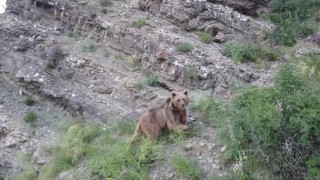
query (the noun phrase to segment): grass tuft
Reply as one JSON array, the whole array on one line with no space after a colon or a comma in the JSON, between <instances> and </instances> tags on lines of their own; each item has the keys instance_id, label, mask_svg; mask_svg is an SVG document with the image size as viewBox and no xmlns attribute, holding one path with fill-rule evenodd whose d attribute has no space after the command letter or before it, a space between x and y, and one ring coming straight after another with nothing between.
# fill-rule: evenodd
<instances>
[{"instance_id":1,"label":"grass tuft","mask_svg":"<svg viewBox=\"0 0 320 180\"><path fill-rule=\"evenodd\" d=\"M51 69L55 68L55 64L53 60L49 59L46 64L46 69Z\"/></svg>"},{"instance_id":2,"label":"grass tuft","mask_svg":"<svg viewBox=\"0 0 320 180\"><path fill-rule=\"evenodd\" d=\"M201 33L199 37L201 41L202 42L208 44L212 43L213 42L213 38L210 34L206 33Z\"/></svg>"},{"instance_id":3,"label":"grass tuft","mask_svg":"<svg viewBox=\"0 0 320 180\"><path fill-rule=\"evenodd\" d=\"M187 43L180 43L178 46L178 50L181 52L188 53L186 52L190 52L194 49L192 45Z\"/></svg>"},{"instance_id":4,"label":"grass tuft","mask_svg":"<svg viewBox=\"0 0 320 180\"><path fill-rule=\"evenodd\" d=\"M114 60L118 61L122 61L124 59L120 54L116 54L113 56Z\"/></svg>"},{"instance_id":5,"label":"grass tuft","mask_svg":"<svg viewBox=\"0 0 320 180\"><path fill-rule=\"evenodd\" d=\"M145 88L143 84L143 83L140 82L136 82L131 84L131 88L132 88L137 91L141 91L141 90L145 89Z\"/></svg>"},{"instance_id":6,"label":"grass tuft","mask_svg":"<svg viewBox=\"0 0 320 180\"><path fill-rule=\"evenodd\" d=\"M94 45L92 44L91 44L87 46L83 46L83 52L87 52L91 53L96 51L96 49Z\"/></svg>"},{"instance_id":7,"label":"grass tuft","mask_svg":"<svg viewBox=\"0 0 320 180\"><path fill-rule=\"evenodd\" d=\"M188 79L197 79L199 75L199 73L197 69L193 67L187 67L184 73L184 77Z\"/></svg>"},{"instance_id":8,"label":"grass tuft","mask_svg":"<svg viewBox=\"0 0 320 180\"><path fill-rule=\"evenodd\" d=\"M159 81L158 80L158 76L154 75L150 75L152 76L148 76L146 79L146 83L150 86L156 86L157 85Z\"/></svg>"},{"instance_id":9,"label":"grass tuft","mask_svg":"<svg viewBox=\"0 0 320 180\"><path fill-rule=\"evenodd\" d=\"M38 118L38 116L35 112L31 111L27 113L24 118L25 122L29 123L34 126Z\"/></svg>"},{"instance_id":10,"label":"grass tuft","mask_svg":"<svg viewBox=\"0 0 320 180\"><path fill-rule=\"evenodd\" d=\"M187 179L195 180L199 178L200 172L200 168L194 163L190 161L185 157L181 155L176 154L172 156L172 164L175 169L183 175L187 177L189 178Z\"/></svg>"},{"instance_id":11,"label":"grass tuft","mask_svg":"<svg viewBox=\"0 0 320 180\"><path fill-rule=\"evenodd\" d=\"M28 96L30 97L28 97L24 100L24 104L28 106L31 106L35 104L35 102L32 97Z\"/></svg>"},{"instance_id":12,"label":"grass tuft","mask_svg":"<svg viewBox=\"0 0 320 180\"><path fill-rule=\"evenodd\" d=\"M138 19L138 20L133 22L133 26L139 28L139 29L146 25L147 23L147 18L140 18L142 19Z\"/></svg>"}]
</instances>

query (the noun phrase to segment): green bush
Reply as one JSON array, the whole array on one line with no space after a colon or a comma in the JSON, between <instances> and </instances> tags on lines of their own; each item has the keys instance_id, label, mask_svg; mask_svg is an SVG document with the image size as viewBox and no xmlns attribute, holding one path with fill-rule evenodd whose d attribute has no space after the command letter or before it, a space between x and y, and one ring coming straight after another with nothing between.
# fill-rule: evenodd
<instances>
[{"instance_id":1,"label":"green bush","mask_svg":"<svg viewBox=\"0 0 320 180\"><path fill-rule=\"evenodd\" d=\"M201 33L199 37L202 42L208 44L209 44L213 42L213 38L210 34L206 33Z\"/></svg>"},{"instance_id":2,"label":"green bush","mask_svg":"<svg viewBox=\"0 0 320 180\"><path fill-rule=\"evenodd\" d=\"M185 70L184 74L185 78L192 79L197 79L199 75L198 70L196 68L192 67L187 67Z\"/></svg>"},{"instance_id":3,"label":"green bush","mask_svg":"<svg viewBox=\"0 0 320 180\"><path fill-rule=\"evenodd\" d=\"M311 25L306 22L314 17L315 13L320 9L320 0L307 0L309 1L301 0L273 0L269 3L269 7L272 12L266 17L268 18L275 23L276 23L277 27L269 34L269 38L278 44L288 46L292 46L296 43L296 39L301 37L305 37L313 33L316 29Z\"/></svg>"},{"instance_id":4,"label":"green bush","mask_svg":"<svg viewBox=\"0 0 320 180\"><path fill-rule=\"evenodd\" d=\"M178 50L181 52L185 52L183 53L189 52L193 50L193 46L191 44L185 43L180 43L178 47Z\"/></svg>"},{"instance_id":5,"label":"green bush","mask_svg":"<svg viewBox=\"0 0 320 180\"><path fill-rule=\"evenodd\" d=\"M123 57L119 54L115 54L114 56L114 60L118 61L122 61L123 59Z\"/></svg>"},{"instance_id":6,"label":"green bush","mask_svg":"<svg viewBox=\"0 0 320 180\"><path fill-rule=\"evenodd\" d=\"M27 113L24 118L25 121L32 124L35 123L38 117L38 116L35 112L31 111Z\"/></svg>"},{"instance_id":7,"label":"green bush","mask_svg":"<svg viewBox=\"0 0 320 180\"><path fill-rule=\"evenodd\" d=\"M136 22L135 20L133 24L135 28L136 27L139 28L139 29L147 24L146 20L147 22L147 19L145 18L140 18L142 19L138 19Z\"/></svg>"},{"instance_id":8,"label":"green bush","mask_svg":"<svg viewBox=\"0 0 320 180\"><path fill-rule=\"evenodd\" d=\"M24 104L28 105L26 106L31 106L35 104L35 102L32 97L28 97L24 100Z\"/></svg>"},{"instance_id":9,"label":"green bush","mask_svg":"<svg viewBox=\"0 0 320 180\"><path fill-rule=\"evenodd\" d=\"M100 0L99 4L102 6L106 7L107 6L111 5L113 3L109 0Z\"/></svg>"},{"instance_id":10,"label":"green bush","mask_svg":"<svg viewBox=\"0 0 320 180\"><path fill-rule=\"evenodd\" d=\"M77 35L73 32L69 32L67 36L70 38L75 38L76 36Z\"/></svg>"},{"instance_id":11,"label":"green bush","mask_svg":"<svg viewBox=\"0 0 320 180\"><path fill-rule=\"evenodd\" d=\"M212 124L218 127L220 136L228 148L228 156L241 163L244 167L241 171L241 174L246 175L244 179L256 179L253 177L262 172L260 168L271 171L273 176L276 176L282 179L302 179L307 178L314 179L319 177L320 170L315 167L320 167L319 155L318 151L320 136L320 82L316 79L305 76L305 67L295 61L293 63L285 64L275 79L275 86L267 88L251 87L236 97L229 103L218 104L205 97L197 101L193 107L204 113ZM239 152L242 152L240 156L245 158L240 158Z\"/></svg>"},{"instance_id":12,"label":"green bush","mask_svg":"<svg viewBox=\"0 0 320 180\"><path fill-rule=\"evenodd\" d=\"M56 65L54 61L50 59L49 59L46 64L46 69L51 69L55 68Z\"/></svg>"},{"instance_id":13,"label":"green bush","mask_svg":"<svg viewBox=\"0 0 320 180\"><path fill-rule=\"evenodd\" d=\"M150 86L156 86L157 85L159 81L158 80L158 76L154 75L150 75L152 76L148 76L146 80L146 83Z\"/></svg>"},{"instance_id":14,"label":"green bush","mask_svg":"<svg viewBox=\"0 0 320 180\"><path fill-rule=\"evenodd\" d=\"M224 47L224 54L232 59L236 62L239 63L245 61L251 61L256 62L261 60L265 60L272 61L276 60L278 57L277 53L276 53L269 48L265 46L260 45L251 43L244 43L228 42Z\"/></svg>"},{"instance_id":15,"label":"green bush","mask_svg":"<svg viewBox=\"0 0 320 180\"><path fill-rule=\"evenodd\" d=\"M89 53L94 52L96 51L96 50L95 46L92 44L91 44L87 46L83 46L83 52L91 52Z\"/></svg>"},{"instance_id":16,"label":"green bush","mask_svg":"<svg viewBox=\"0 0 320 180\"><path fill-rule=\"evenodd\" d=\"M128 62L131 68L135 71L140 69L141 67L141 62L139 58L130 58L129 57Z\"/></svg>"},{"instance_id":17,"label":"green bush","mask_svg":"<svg viewBox=\"0 0 320 180\"><path fill-rule=\"evenodd\" d=\"M144 89L145 88L143 84L144 83L138 82L133 83L131 84L131 88L132 88L137 91L140 91Z\"/></svg>"}]
</instances>

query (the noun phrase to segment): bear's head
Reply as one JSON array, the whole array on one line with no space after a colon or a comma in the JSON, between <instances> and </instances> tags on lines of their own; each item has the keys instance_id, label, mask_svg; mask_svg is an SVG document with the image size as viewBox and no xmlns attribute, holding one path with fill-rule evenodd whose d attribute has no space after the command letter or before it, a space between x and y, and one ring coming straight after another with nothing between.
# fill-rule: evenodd
<instances>
[{"instance_id":1,"label":"bear's head","mask_svg":"<svg viewBox=\"0 0 320 180\"><path fill-rule=\"evenodd\" d=\"M189 91L185 90L181 92L178 92L172 91L171 100L171 104L172 108L180 110L185 110L187 105L188 105L189 100L188 96L188 92Z\"/></svg>"}]
</instances>

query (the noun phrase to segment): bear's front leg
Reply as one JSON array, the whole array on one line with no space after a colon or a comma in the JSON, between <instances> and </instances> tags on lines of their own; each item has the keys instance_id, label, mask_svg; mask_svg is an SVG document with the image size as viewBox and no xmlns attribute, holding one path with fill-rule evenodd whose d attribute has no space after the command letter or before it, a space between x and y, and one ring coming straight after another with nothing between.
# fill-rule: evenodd
<instances>
[{"instance_id":1,"label":"bear's front leg","mask_svg":"<svg viewBox=\"0 0 320 180\"><path fill-rule=\"evenodd\" d=\"M181 112L180 115L179 120L181 124L186 125L187 125L187 111L185 110Z\"/></svg>"},{"instance_id":2,"label":"bear's front leg","mask_svg":"<svg viewBox=\"0 0 320 180\"><path fill-rule=\"evenodd\" d=\"M173 120L168 120L167 123L168 128L171 130L175 131L175 132L180 130L185 131L189 130L188 129L188 126L183 124L180 124L180 123Z\"/></svg>"}]
</instances>

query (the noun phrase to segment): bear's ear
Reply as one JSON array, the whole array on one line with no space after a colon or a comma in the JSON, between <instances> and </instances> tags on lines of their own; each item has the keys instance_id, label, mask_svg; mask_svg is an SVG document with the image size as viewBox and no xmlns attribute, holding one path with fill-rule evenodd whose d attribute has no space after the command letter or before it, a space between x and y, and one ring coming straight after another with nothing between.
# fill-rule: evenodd
<instances>
[{"instance_id":1,"label":"bear's ear","mask_svg":"<svg viewBox=\"0 0 320 180\"><path fill-rule=\"evenodd\" d=\"M188 91L186 89L185 91L184 89L183 94L188 95Z\"/></svg>"},{"instance_id":2,"label":"bear's ear","mask_svg":"<svg viewBox=\"0 0 320 180\"><path fill-rule=\"evenodd\" d=\"M176 92L172 91L171 95L172 93L172 97L176 96L178 94Z\"/></svg>"}]
</instances>

